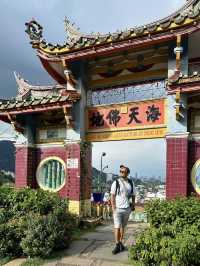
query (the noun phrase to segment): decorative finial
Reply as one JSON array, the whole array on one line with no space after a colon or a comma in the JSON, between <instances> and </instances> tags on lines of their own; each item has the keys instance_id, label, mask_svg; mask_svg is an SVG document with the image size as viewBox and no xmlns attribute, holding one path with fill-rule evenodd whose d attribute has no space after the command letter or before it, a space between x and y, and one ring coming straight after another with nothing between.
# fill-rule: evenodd
<instances>
[{"instance_id":1,"label":"decorative finial","mask_svg":"<svg viewBox=\"0 0 200 266\"><path fill-rule=\"evenodd\" d=\"M82 32L81 34L80 29L75 26L75 24L70 22L67 18L66 16L64 20L65 25L65 29L68 36L66 37L68 37L68 41L69 43L73 43L77 41L82 37Z\"/></svg>"},{"instance_id":2,"label":"decorative finial","mask_svg":"<svg viewBox=\"0 0 200 266\"><path fill-rule=\"evenodd\" d=\"M33 44L36 44L40 42L42 38L43 28L35 19L33 19L29 22L25 23L26 28L25 32L29 35L30 39Z\"/></svg>"},{"instance_id":3,"label":"decorative finial","mask_svg":"<svg viewBox=\"0 0 200 266\"><path fill-rule=\"evenodd\" d=\"M22 98L30 92L30 87L31 87L27 80L23 79L19 74L14 71L14 75L18 88L18 93L17 98Z\"/></svg>"}]
</instances>

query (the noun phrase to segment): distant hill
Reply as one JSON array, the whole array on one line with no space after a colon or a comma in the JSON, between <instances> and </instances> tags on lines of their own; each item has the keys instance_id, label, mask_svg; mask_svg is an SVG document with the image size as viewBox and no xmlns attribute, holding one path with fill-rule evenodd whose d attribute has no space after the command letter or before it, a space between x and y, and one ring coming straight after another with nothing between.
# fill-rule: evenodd
<instances>
[{"instance_id":1,"label":"distant hill","mask_svg":"<svg viewBox=\"0 0 200 266\"><path fill-rule=\"evenodd\" d=\"M10 172L5 172L7 171L0 170L0 186L5 185L14 186L15 181L14 174Z\"/></svg>"},{"instance_id":2,"label":"distant hill","mask_svg":"<svg viewBox=\"0 0 200 266\"><path fill-rule=\"evenodd\" d=\"M101 178L100 176L101 174L99 170L93 167L92 170L92 187L94 188L98 186L98 181L100 178L102 183L106 183L106 181L107 175L104 173L103 172Z\"/></svg>"},{"instance_id":3,"label":"distant hill","mask_svg":"<svg viewBox=\"0 0 200 266\"><path fill-rule=\"evenodd\" d=\"M101 174L99 170L94 167L92 167L92 175L94 179L99 178L97 177ZM102 178L105 182L106 180L107 174L103 172L102 174Z\"/></svg>"},{"instance_id":4,"label":"distant hill","mask_svg":"<svg viewBox=\"0 0 200 266\"><path fill-rule=\"evenodd\" d=\"M0 170L2 170L12 172L14 173L15 171L15 148L14 144L10 141L2 140L4 141L0 141Z\"/></svg>"}]
</instances>

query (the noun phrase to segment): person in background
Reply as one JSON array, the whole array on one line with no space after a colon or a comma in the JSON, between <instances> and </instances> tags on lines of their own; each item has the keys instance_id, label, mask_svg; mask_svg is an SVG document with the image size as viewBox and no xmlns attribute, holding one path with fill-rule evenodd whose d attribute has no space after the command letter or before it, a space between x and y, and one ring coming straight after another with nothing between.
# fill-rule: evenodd
<instances>
[{"instance_id":1,"label":"person in background","mask_svg":"<svg viewBox=\"0 0 200 266\"><path fill-rule=\"evenodd\" d=\"M135 210L135 198L136 190L134 184L132 180L128 178L128 176L130 172L129 168L123 165L120 165L120 174L119 178L114 181L111 186L111 202L113 214L114 226L114 232L115 240L116 244L112 252L114 254L116 254L124 250L125 248L123 244L124 231L128 221L130 213Z\"/></svg>"},{"instance_id":2,"label":"person in background","mask_svg":"<svg viewBox=\"0 0 200 266\"><path fill-rule=\"evenodd\" d=\"M103 217L106 221L107 220L111 218L111 212L110 208L111 210L110 205L111 205L110 196L110 192L108 191L106 191L104 195L103 201L104 205L103 212Z\"/></svg>"}]
</instances>

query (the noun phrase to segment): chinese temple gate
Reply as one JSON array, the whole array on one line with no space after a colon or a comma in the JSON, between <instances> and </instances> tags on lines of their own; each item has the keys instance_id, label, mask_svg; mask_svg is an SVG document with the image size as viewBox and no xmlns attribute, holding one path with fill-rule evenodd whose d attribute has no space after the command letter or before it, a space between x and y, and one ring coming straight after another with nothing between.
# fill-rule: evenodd
<instances>
[{"instance_id":1,"label":"chinese temple gate","mask_svg":"<svg viewBox=\"0 0 200 266\"><path fill-rule=\"evenodd\" d=\"M103 141L165 138L167 150L166 189L167 198L171 199L178 195L187 196L194 192L200 195L200 64L200 0L189 0L180 10L165 18L147 25L107 34L84 34L66 19L65 24L67 36L66 42L62 45L48 43L43 38L43 28L34 19L26 24L26 31L30 38L31 44L35 50L43 66L52 78L57 82L57 86L36 86L32 85L15 73L18 89L18 94L15 99L5 100L0 103L0 119L13 125L16 130L22 133L23 137L16 144L16 187L29 186L35 188L39 187L58 192L61 196L69 199L69 211L84 215L90 215L91 171L91 142Z\"/></svg>"}]
</instances>

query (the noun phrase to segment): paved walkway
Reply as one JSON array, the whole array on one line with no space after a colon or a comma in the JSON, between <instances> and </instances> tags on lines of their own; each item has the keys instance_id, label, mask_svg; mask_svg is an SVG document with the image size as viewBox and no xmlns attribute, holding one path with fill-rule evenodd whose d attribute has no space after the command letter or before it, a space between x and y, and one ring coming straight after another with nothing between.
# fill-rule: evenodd
<instances>
[{"instance_id":1,"label":"paved walkway","mask_svg":"<svg viewBox=\"0 0 200 266\"><path fill-rule=\"evenodd\" d=\"M69 249L68 249L63 253L63 257L60 260L45 264L45 266L124 266L129 264L128 257L128 251L124 251L116 255L112 255L112 250L114 245L113 236L113 227L112 224L98 226L95 232L86 233L82 236L80 240L77 240L72 243ZM134 236L142 229L148 225L144 224L139 224L129 223L127 227L125 238L125 245L130 246L133 241Z\"/></svg>"},{"instance_id":2,"label":"paved walkway","mask_svg":"<svg viewBox=\"0 0 200 266\"><path fill-rule=\"evenodd\" d=\"M60 259L44 264L46 266L126 266L129 264L128 257L128 251L124 251L116 255L112 255L112 250L114 246L113 233L113 224L103 224L105 225L98 226L94 232L85 233L79 240L73 241L69 248L62 252L62 256ZM135 237L143 228L147 227L147 224L141 223L132 223L130 222L127 227L125 237L125 244L127 247L131 245ZM5 265L9 266L19 266L26 259L17 259Z\"/></svg>"}]
</instances>

